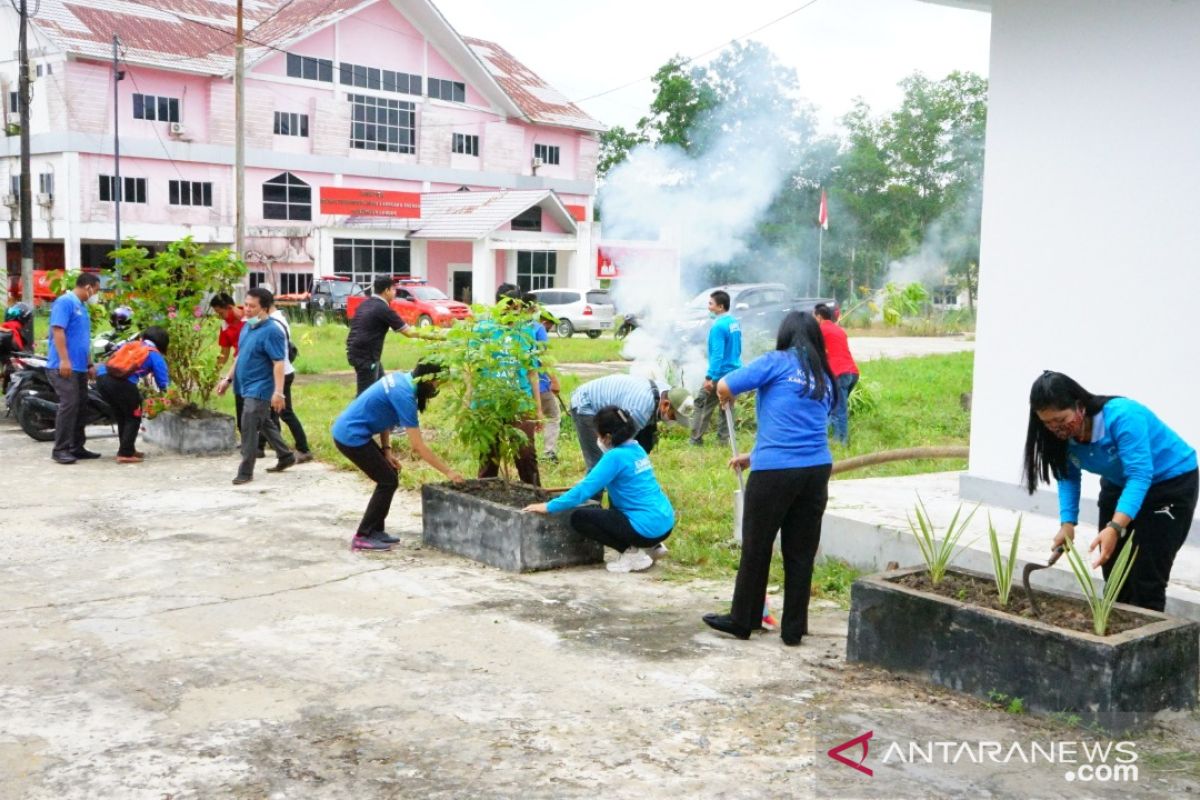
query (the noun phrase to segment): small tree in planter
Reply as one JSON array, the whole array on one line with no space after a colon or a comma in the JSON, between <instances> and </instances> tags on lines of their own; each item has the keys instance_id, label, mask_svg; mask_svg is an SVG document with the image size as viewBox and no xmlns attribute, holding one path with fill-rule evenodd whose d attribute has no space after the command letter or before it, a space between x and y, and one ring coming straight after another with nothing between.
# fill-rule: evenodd
<instances>
[{"instance_id":1,"label":"small tree in planter","mask_svg":"<svg viewBox=\"0 0 1200 800\"><path fill-rule=\"evenodd\" d=\"M226 290L243 278L247 269L229 249L208 250L186 237L151 257L148 251L132 242L111 254L120 266L113 302L130 306L140 329L154 324L165 328L171 339L167 357L172 391L150 403L154 424L147 424L148 439L181 452L202 452L233 447L233 418L210 411L218 376L215 358L218 321L207 314L207 301L213 292ZM190 425L183 420L196 420Z\"/></svg>"}]
</instances>

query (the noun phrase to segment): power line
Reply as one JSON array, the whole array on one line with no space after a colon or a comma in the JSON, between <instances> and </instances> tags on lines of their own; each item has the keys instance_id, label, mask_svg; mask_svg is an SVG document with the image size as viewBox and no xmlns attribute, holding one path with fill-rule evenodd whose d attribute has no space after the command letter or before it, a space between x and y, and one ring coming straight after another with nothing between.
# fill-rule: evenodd
<instances>
[{"instance_id":1,"label":"power line","mask_svg":"<svg viewBox=\"0 0 1200 800\"><path fill-rule=\"evenodd\" d=\"M159 143L167 159L171 164L181 181L187 180L181 172L177 163L170 154L165 142L158 131L157 126L151 125L151 129ZM143 94L140 89L137 83L136 78L132 69L127 69L126 73L131 80L135 90L139 94ZM124 61L125 49L122 44L122 60ZM114 114L120 114L120 109L114 109ZM126 67L130 66L128 62L124 62Z\"/></svg>"}]
</instances>

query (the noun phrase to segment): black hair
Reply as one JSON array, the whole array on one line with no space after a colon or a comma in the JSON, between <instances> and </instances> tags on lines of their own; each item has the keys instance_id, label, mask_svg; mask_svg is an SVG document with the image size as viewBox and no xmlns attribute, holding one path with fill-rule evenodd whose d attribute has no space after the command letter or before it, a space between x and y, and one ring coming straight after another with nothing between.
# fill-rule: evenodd
<instances>
[{"instance_id":1,"label":"black hair","mask_svg":"<svg viewBox=\"0 0 1200 800\"><path fill-rule=\"evenodd\" d=\"M257 299L261 307L265 310L271 309L274 304L274 294L269 290L261 286L252 288L247 291L247 297L253 297Z\"/></svg>"},{"instance_id":2,"label":"black hair","mask_svg":"<svg viewBox=\"0 0 1200 800\"><path fill-rule=\"evenodd\" d=\"M93 273L87 272L83 272L76 278L75 283L76 288L99 286L101 282L100 277Z\"/></svg>"},{"instance_id":3,"label":"black hair","mask_svg":"<svg viewBox=\"0 0 1200 800\"><path fill-rule=\"evenodd\" d=\"M1068 441L1055 436L1039 418L1037 412L1047 410L1062 410L1081 407L1086 417L1094 417L1112 397L1091 394L1067 374L1046 370L1034 381L1030 391L1029 402L1030 407L1024 456L1023 483L1029 494L1033 494L1041 482L1049 483L1051 477L1058 479L1064 476L1067 470Z\"/></svg>"},{"instance_id":4,"label":"black hair","mask_svg":"<svg viewBox=\"0 0 1200 800\"><path fill-rule=\"evenodd\" d=\"M833 317L832 311L826 303L819 303L814 307L813 314L820 319L828 321L832 321Z\"/></svg>"},{"instance_id":5,"label":"black hair","mask_svg":"<svg viewBox=\"0 0 1200 800\"><path fill-rule=\"evenodd\" d=\"M823 335L819 323L813 315L791 310L783 320L778 330L775 350L785 351L790 350L795 353L802 367L812 377L811 398L822 399L829 393L834 394L834 403L839 402L837 384L828 362Z\"/></svg>"},{"instance_id":6,"label":"black hair","mask_svg":"<svg viewBox=\"0 0 1200 800\"><path fill-rule=\"evenodd\" d=\"M597 431L601 435L610 435L612 440L612 446L616 447L631 439L636 432L636 424L628 412L614 405L609 405L598 410L594 419Z\"/></svg>"},{"instance_id":7,"label":"black hair","mask_svg":"<svg viewBox=\"0 0 1200 800\"><path fill-rule=\"evenodd\" d=\"M444 370L444 365L430 360L420 360L410 374L416 388L417 408L422 414L425 410L428 400L436 396L438 391L434 381Z\"/></svg>"},{"instance_id":8,"label":"black hair","mask_svg":"<svg viewBox=\"0 0 1200 800\"><path fill-rule=\"evenodd\" d=\"M380 276L375 278L372 285L374 294L378 295L393 288L395 284L395 282L393 278L389 276Z\"/></svg>"},{"instance_id":9,"label":"black hair","mask_svg":"<svg viewBox=\"0 0 1200 800\"><path fill-rule=\"evenodd\" d=\"M506 299L521 303L523 300L523 291L515 284L505 282L501 284L496 291L496 302L499 303Z\"/></svg>"},{"instance_id":10,"label":"black hair","mask_svg":"<svg viewBox=\"0 0 1200 800\"><path fill-rule=\"evenodd\" d=\"M140 335L140 339L149 341L153 343L158 351L163 355L167 354L170 340L169 333L161 327L157 326L152 326L145 329Z\"/></svg>"},{"instance_id":11,"label":"black hair","mask_svg":"<svg viewBox=\"0 0 1200 800\"><path fill-rule=\"evenodd\" d=\"M710 298L714 300L720 307L727 311L730 309L731 300L729 294L723 290L716 290L710 294Z\"/></svg>"},{"instance_id":12,"label":"black hair","mask_svg":"<svg viewBox=\"0 0 1200 800\"><path fill-rule=\"evenodd\" d=\"M210 308L215 309L226 309L234 306L234 299L227 293L222 292L214 294L210 301Z\"/></svg>"}]
</instances>

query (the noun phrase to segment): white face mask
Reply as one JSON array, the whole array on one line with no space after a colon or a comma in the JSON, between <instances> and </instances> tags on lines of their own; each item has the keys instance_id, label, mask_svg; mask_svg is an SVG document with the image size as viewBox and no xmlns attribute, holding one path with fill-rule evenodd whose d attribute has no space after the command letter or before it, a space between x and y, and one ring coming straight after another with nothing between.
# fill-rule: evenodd
<instances>
[{"instance_id":1,"label":"white face mask","mask_svg":"<svg viewBox=\"0 0 1200 800\"><path fill-rule=\"evenodd\" d=\"M87 305L99 305L100 301L99 293L95 293L90 296L87 301Z\"/></svg>"},{"instance_id":2,"label":"white face mask","mask_svg":"<svg viewBox=\"0 0 1200 800\"><path fill-rule=\"evenodd\" d=\"M603 452L607 452L612 448L601 438L597 438L596 442L599 449Z\"/></svg>"}]
</instances>

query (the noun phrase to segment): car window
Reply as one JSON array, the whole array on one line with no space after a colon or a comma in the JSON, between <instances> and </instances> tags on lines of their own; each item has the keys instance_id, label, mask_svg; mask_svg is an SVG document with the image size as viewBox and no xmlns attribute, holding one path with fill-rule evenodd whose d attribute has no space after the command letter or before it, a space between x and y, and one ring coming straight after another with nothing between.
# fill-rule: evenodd
<instances>
[{"instance_id":1,"label":"car window","mask_svg":"<svg viewBox=\"0 0 1200 800\"><path fill-rule=\"evenodd\" d=\"M739 305L745 305L751 309L761 304L763 297L763 293L758 291L751 290L740 293L734 302L735 307Z\"/></svg>"},{"instance_id":2,"label":"car window","mask_svg":"<svg viewBox=\"0 0 1200 800\"><path fill-rule=\"evenodd\" d=\"M449 299L443 292L435 287L427 286L413 286L408 288L412 295L422 300L431 301L445 300Z\"/></svg>"},{"instance_id":3,"label":"car window","mask_svg":"<svg viewBox=\"0 0 1200 800\"><path fill-rule=\"evenodd\" d=\"M557 292L549 291L539 291L534 293L537 300L540 304L547 305L553 305L557 303Z\"/></svg>"},{"instance_id":4,"label":"car window","mask_svg":"<svg viewBox=\"0 0 1200 800\"><path fill-rule=\"evenodd\" d=\"M779 289L769 289L761 292L762 298L762 304L782 304L786 302L786 292Z\"/></svg>"},{"instance_id":5,"label":"car window","mask_svg":"<svg viewBox=\"0 0 1200 800\"><path fill-rule=\"evenodd\" d=\"M610 305L612 301L608 292L603 290L595 290L587 292L587 303L598 305Z\"/></svg>"},{"instance_id":6,"label":"car window","mask_svg":"<svg viewBox=\"0 0 1200 800\"><path fill-rule=\"evenodd\" d=\"M330 293L337 297L345 297L352 294L354 285L350 282L332 282L330 285Z\"/></svg>"},{"instance_id":7,"label":"car window","mask_svg":"<svg viewBox=\"0 0 1200 800\"><path fill-rule=\"evenodd\" d=\"M565 305L579 302L580 298L580 293L569 291L560 291L555 293L558 299L557 299L555 304L560 305Z\"/></svg>"}]
</instances>

